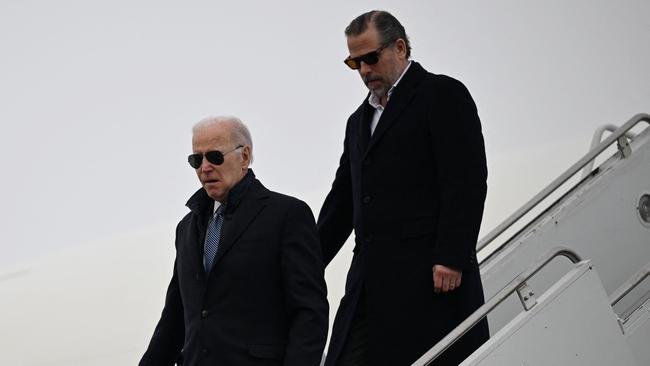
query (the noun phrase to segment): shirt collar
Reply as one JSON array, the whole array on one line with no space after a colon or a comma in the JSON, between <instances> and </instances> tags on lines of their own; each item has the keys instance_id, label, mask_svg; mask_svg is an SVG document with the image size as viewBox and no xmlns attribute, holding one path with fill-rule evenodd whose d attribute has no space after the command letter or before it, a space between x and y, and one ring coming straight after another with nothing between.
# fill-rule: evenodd
<instances>
[{"instance_id":1,"label":"shirt collar","mask_svg":"<svg viewBox=\"0 0 650 366\"><path fill-rule=\"evenodd\" d=\"M412 62L410 60L404 70L400 76L389 90L387 93L387 100L389 100L395 88L401 80L409 68ZM381 106L380 102L380 98L378 98L375 94L371 92L369 98L368 96L368 101L371 106L376 109L381 107L383 110L383 106Z\"/></svg>"}]
</instances>

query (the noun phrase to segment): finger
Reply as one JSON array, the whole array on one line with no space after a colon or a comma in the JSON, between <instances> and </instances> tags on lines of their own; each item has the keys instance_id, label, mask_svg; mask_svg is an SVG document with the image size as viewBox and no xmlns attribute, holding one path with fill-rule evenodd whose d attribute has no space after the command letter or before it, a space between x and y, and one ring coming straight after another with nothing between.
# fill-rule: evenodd
<instances>
[{"instance_id":1,"label":"finger","mask_svg":"<svg viewBox=\"0 0 650 366\"><path fill-rule=\"evenodd\" d=\"M448 275L444 277L442 281L442 292L445 293L449 291L450 289L450 276Z\"/></svg>"},{"instance_id":2,"label":"finger","mask_svg":"<svg viewBox=\"0 0 650 366\"><path fill-rule=\"evenodd\" d=\"M443 283L443 278L441 274L440 273L436 273L435 275L434 273L434 288L437 292L441 292L442 291Z\"/></svg>"},{"instance_id":3,"label":"finger","mask_svg":"<svg viewBox=\"0 0 650 366\"><path fill-rule=\"evenodd\" d=\"M449 291L452 291L457 288L457 277L452 275L450 278Z\"/></svg>"},{"instance_id":4,"label":"finger","mask_svg":"<svg viewBox=\"0 0 650 366\"><path fill-rule=\"evenodd\" d=\"M449 291L453 291L455 289L459 286L460 279L461 277L461 273L456 271L452 271L448 276L449 280Z\"/></svg>"},{"instance_id":5,"label":"finger","mask_svg":"<svg viewBox=\"0 0 650 366\"><path fill-rule=\"evenodd\" d=\"M436 271L434 266L433 272L434 292L435 294L440 293L442 285L442 280L439 272Z\"/></svg>"},{"instance_id":6,"label":"finger","mask_svg":"<svg viewBox=\"0 0 650 366\"><path fill-rule=\"evenodd\" d=\"M440 286L436 286L434 283L434 293L437 294L441 293L441 288Z\"/></svg>"}]
</instances>

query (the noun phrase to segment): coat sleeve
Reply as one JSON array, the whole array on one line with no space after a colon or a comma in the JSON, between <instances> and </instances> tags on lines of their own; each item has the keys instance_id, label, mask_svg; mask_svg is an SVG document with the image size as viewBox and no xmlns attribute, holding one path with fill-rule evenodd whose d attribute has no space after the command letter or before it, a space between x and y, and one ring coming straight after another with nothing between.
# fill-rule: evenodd
<instances>
[{"instance_id":1,"label":"coat sleeve","mask_svg":"<svg viewBox=\"0 0 650 366\"><path fill-rule=\"evenodd\" d=\"M353 215L352 186L349 153L349 149L350 121L348 121L344 143L344 148L334 180L331 189L324 202L318 217L318 232L321 244L324 263L326 267L336 255L352 232L353 224Z\"/></svg>"},{"instance_id":2,"label":"coat sleeve","mask_svg":"<svg viewBox=\"0 0 650 366\"><path fill-rule=\"evenodd\" d=\"M328 322L328 309L326 284L324 278L324 270L315 221L311 210L304 202L296 200L298 204L290 208L285 222L282 241L281 264L286 305L290 321L288 342L285 353L284 366L319 366L327 338Z\"/></svg>"},{"instance_id":3,"label":"coat sleeve","mask_svg":"<svg viewBox=\"0 0 650 366\"><path fill-rule=\"evenodd\" d=\"M183 308L178 281L177 266L175 261L172 279L168 286L164 307L159 321L155 329L148 348L139 363L139 366L173 366L176 362L180 360L182 347L184 340L184 331ZM177 229L177 238L178 236L178 227Z\"/></svg>"},{"instance_id":4,"label":"coat sleeve","mask_svg":"<svg viewBox=\"0 0 650 366\"><path fill-rule=\"evenodd\" d=\"M476 106L469 92L461 82L445 76L440 76L436 97L439 101L430 112L430 121L438 121L430 124L435 156L436 174L439 186L440 210L434 254L433 264L440 264L459 269L467 270L476 267L476 255L475 248L482 218L487 188L487 169L484 142Z\"/></svg>"}]
</instances>

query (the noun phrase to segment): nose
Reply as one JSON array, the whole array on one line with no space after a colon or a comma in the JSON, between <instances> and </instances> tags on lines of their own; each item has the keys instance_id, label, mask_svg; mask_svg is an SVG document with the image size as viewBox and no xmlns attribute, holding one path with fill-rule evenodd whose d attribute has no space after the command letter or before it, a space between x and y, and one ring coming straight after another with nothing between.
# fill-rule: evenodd
<instances>
[{"instance_id":1,"label":"nose","mask_svg":"<svg viewBox=\"0 0 650 366\"><path fill-rule=\"evenodd\" d=\"M213 169L213 164L211 164L205 156L204 156L201 162L199 169L204 172L207 171L212 171Z\"/></svg>"},{"instance_id":2,"label":"nose","mask_svg":"<svg viewBox=\"0 0 650 366\"><path fill-rule=\"evenodd\" d=\"M366 63L362 61L360 61L360 63L359 72L362 77L365 76L370 73L371 69L371 66Z\"/></svg>"}]
</instances>

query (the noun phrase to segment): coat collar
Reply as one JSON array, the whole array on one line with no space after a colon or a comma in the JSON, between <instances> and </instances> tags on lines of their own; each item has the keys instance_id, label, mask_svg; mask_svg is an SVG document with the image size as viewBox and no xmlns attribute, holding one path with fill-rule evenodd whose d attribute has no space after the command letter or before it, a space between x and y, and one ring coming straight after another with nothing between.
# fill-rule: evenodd
<instances>
[{"instance_id":1,"label":"coat collar","mask_svg":"<svg viewBox=\"0 0 650 366\"><path fill-rule=\"evenodd\" d=\"M426 76L427 72L419 63L413 61L409 68L395 88L388 103L370 140L369 145L365 152L366 156L371 149L375 146L387 130L391 127L402 112L416 94L417 88L422 79ZM367 108L372 108L369 104L366 97L365 104ZM362 126L368 123L362 119Z\"/></svg>"},{"instance_id":2,"label":"coat collar","mask_svg":"<svg viewBox=\"0 0 650 366\"><path fill-rule=\"evenodd\" d=\"M254 172L249 168L246 174L231 190L228 195L228 198L225 204L226 210L226 214L231 213L235 210L248 190L255 178ZM214 200L210 197L208 195L205 189L201 188L191 196L186 205L191 211L197 214L202 218L211 214L214 204Z\"/></svg>"},{"instance_id":3,"label":"coat collar","mask_svg":"<svg viewBox=\"0 0 650 366\"><path fill-rule=\"evenodd\" d=\"M250 168L246 175L229 193L224 217L224 221L219 248L214 260L212 269L218 268L218 262L227 253L266 205L266 199L269 195L270 191L262 185L260 181L256 179L253 172ZM208 196L202 187L187 201L187 207L197 216L196 236L199 240L198 244L199 262L202 263L204 234L207 229L208 218L212 213L214 200Z\"/></svg>"},{"instance_id":4,"label":"coat collar","mask_svg":"<svg viewBox=\"0 0 650 366\"><path fill-rule=\"evenodd\" d=\"M230 249L237 241L258 215L266 206L266 200L269 196L270 192L267 188L263 186L259 180L254 179L250 182L250 186L241 198L237 206L232 209L227 208L224 218L224 225L218 251L213 262L213 269L217 267L220 260Z\"/></svg>"}]
</instances>

